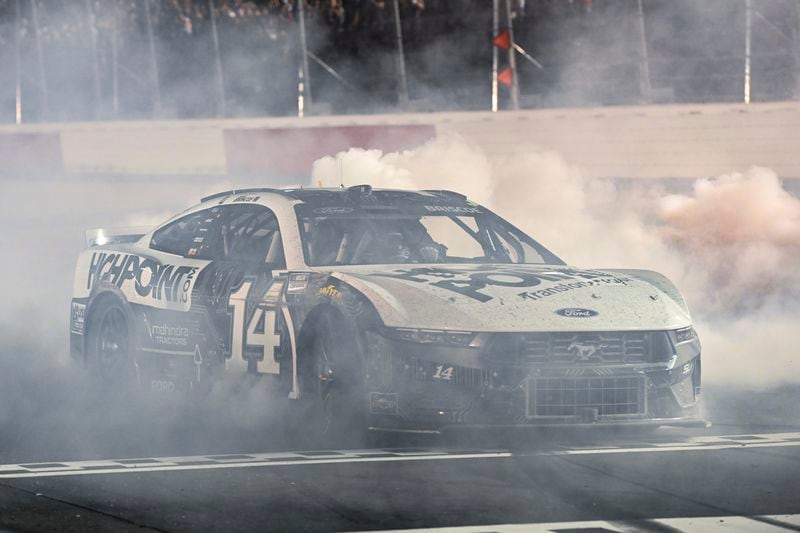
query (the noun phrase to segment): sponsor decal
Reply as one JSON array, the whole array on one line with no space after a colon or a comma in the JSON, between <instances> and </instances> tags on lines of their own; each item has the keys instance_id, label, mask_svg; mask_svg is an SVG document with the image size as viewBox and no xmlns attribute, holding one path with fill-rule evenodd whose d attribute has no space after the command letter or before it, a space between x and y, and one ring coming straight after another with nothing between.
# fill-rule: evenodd
<instances>
[{"instance_id":1,"label":"sponsor decal","mask_svg":"<svg viewBox=\"0 0 800 533\"><path fill-rule=\"evenodd\" d=\"M196 368L196 377L198 384L201 380L201 370L203 363L203 358L199 346L196 343L193 358L193 362Z\"/></svg>"},{"instance_id":2,"label":"sponsor decal","mask_svg":"<svg viewBox=\"0 0 800 533\"><path fill-rule=\"evenodd\" d=\"M82 335L84 334L84 330L86 305L85 304L73 302L71 305L71 310L70 331L75 334Z\"/></svg>"},{"instance_id":3,"label":"sponsor decal","mask_svg":"<svg viewBox=\"0 0 800 533\"><path fill-rule=\"evenodd\" d=\"M161 346L169 346L184 347L188 345L189 329L184 326L172 326L165 324L152 324L149 329L150 336L155 344Z\"/></svg>"},{"instance_id":4,"label":"sponsor decal","mask_svg":"<svg viewBox=\"0 0 800 533\"><path fill-rule=\"evenodd\" d=\"M397 394L393 393L384 393L370 392L370 412L378 414L397 414L397 409L398 405Z\"/></svg>"},{"instance_id":5,"label":"sponsor decal","mask_svg":"<svg viewBox=\"0 0 800 533\"><path fill-rule=\"evenodd\" d=\"M600 315L597 311L589 309L577 308L563 308L555 311L555 313L563 317L572 318L589 318L594 317Z\"/></svg>"},{"instance_id":6,"label":"sponsor decal","mask_svg":"<svg viewBox=\"0 0 800 533\"><path fill-rule=\"evenodd\" d=\"M533 271L509 266L490 270L464 271L433 267L423 267L407 269L400 269L385 273L373 274L377 276L393 278L431 285L463 295L481 302L491 301L494 297L487 293L490 287L528 288L536 287L544 283L561 283L561 289L545 294L549 295L582 287L589 287L606 283L620 285L626 285L630 278L620 278L605 272L586 270L566 269ZM540 291L526 291L517 294L524 299L539 299L544 296ZM552 291L555 287L549 287L544 291ZM573 283L563 284L568 281Z\"/></svg>"},{"instance_id":7,"label":"sponsor decal","mask_svg":"<svg viewBox=\"0 0 800 533\"><path fill-rule=\"evenodd\" d=\"M162 393L172 393L176 391L176 386L173 381L159 380L151 380L150 387L152 391Z\"/></svg>"},{"instance_id":8,"label":"sponsor decal","mask_svg":"<svg viewBox=\"0 0 800 533\"><path fill-rule=\"evenodd\" d=\"M202 274L203 278L202 282L207 289L209 300L209 305L216 308L226 303L231 292L241 285L244 278L244 268L237 264L225 263L212 263Z\"/></svg>"},{"instance_id":9,"label":"sponsor decal","mask_svg":"<svg viewBox=\"0 0 800 533\"><path fill-rule=\"evenodd\" d=\"M524 300L531 301L539 300L557 294L570 291L576 289L606 285L627 285L633 278L621 277L605 274L606 277L597 278L585 281L581 281L570 283L562 283L548 288L530 291L525 291L518 293L518 296Z\"/></svg>"},{"instance_id":10,"label":"sponsor decal","mask_svg":"<svg viewBox=\"0 0 800 533\"><path fill-rule=\"evenodd\" d=\"M295 294L302 293L307 289L310 278L308 273L292 273L289 277L287 292L289 294Z\"/></svg>"},{"instance_id":11,"label":"sponsor decal","mask_svg":"<svg viewBox=\"0 0 800 533\"><path fill-rule=\"evenodd\" d=\"M424 209L429 212L441 213L456 214L481 214L482 212L478 207L456 206L429 206L425 205Z\"/></svg>"},{"instance_id":12,"label":"sponsor decal","mask_svg":"<svg viewBox=\"0 0 800 533\"><path fill-rule=\"evenodd\" d=\"M341 293L335 285L330 284L326 286L321 288L320 287L318 294L321 296L325 296L329 297L333 299L337 299L341 297Z\"/></svg>"},{"instance_id":13,"label":"sponsor decal","mask_svg":"<svg viewBox=\"0 0 800 533\"><path fill-rule=\"evenodd\" d=\"M259 200L260 196L254 195L242 195L244 196L239 196L232 200L232 203L251 202L255 202Z\"/></svg>"},{"instance_id":14,"label":"sponsor decal","mask_svg":"<svg viewBox=\"0 0 800 533\"><path fill-rule=\"evenodd\" d=\"M133 287L137 295L142 298L150 298L156 301L162 301L184 303L188 302L194 279L200 267L180 266L160 263L154 259L141 257L133 254L94 252L92 256L87 277L87 289L92 289L99 281L106 281L121 289Z\"/></svg>"},{"instance_id":15,"label":"sponsor decal","mask_svg":"<svg viewBox=\"0 0 800 533\"><path fill-rule=\"evenodd\" d=\"M326 215L335 215L352 213L355 209L348 207L323 207L321 208L317 208L313 210L313 214Z\"/></svg>"}]
</instances>

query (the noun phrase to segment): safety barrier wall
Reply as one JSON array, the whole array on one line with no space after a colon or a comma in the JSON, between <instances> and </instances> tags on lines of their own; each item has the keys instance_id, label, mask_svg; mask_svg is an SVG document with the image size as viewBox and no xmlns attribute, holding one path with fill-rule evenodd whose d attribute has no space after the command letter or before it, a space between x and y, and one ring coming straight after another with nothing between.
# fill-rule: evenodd
<instances>
[{"instance_id":1,"label":"safety barrier wall","mask_svg":"<svg viewBox=\"0 0 800 533\"><path fill-rule=\"evenodd\" d=\"M0 127L0 173L81 173L141 175L192 175L259 174L276 180L279 175L299 176L308 172L312 160L354 146L392 151L412 148L438 135L457 134L478 146L492 157L510 156L526 151L555 151L590 177L675 178L719 175L755 165L769 167L785 178L800 178L800 103L784 102L746 105L727 104L543 110L492 113L482 112L287 118L49 124Z\"/></svg>"},{"instance_id":2,"label":"safety barrier wall","mask_svg":"<svg viewBox=\"0 0 800 533\"><path fill-rule=\"evenodd\" d=\"M58 173L63 169L62 153L60 135L56 132L41 132L27 131L18 133L12 132L0 132L0 172L18 175L29 173L36 175Z\"/></svg>"}]
</instances>

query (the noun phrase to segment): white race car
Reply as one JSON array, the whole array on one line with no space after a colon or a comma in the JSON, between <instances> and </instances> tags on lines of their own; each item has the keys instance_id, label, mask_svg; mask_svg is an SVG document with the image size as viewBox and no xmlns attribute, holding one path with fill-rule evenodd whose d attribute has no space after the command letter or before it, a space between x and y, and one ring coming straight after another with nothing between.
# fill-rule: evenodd
<instances>
[{"instance_id":1,"label":"white race car","mask_svg":"<svg viewBox=\"0 0 800 533\"><path fill-rule=\"evenodd\" d=\"M452 191L377 190L364 185L342 189L246 189L213 195L146 234L126 235L98 232L77 261L70 325L72 353L104 380L131 382L156 391L200 389L224 374L255 374L284 393L309 431L333 435L354 435L364 430L437 431L451 427L520 426L548 424L697 425L702 353L686 304L674 285L659 273L637 270L586 270L570 267L529 236L487 209Z\"/></svg>"}]
</instances>

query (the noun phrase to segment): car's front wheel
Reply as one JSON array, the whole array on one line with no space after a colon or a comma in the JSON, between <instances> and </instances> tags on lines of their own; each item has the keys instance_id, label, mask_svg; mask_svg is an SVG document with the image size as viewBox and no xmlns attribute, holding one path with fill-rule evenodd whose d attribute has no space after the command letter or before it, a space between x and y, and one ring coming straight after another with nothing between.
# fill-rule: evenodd
<instances>
[{"instance_id":1,"label":"car's front wheel","mask_svg":"<svg viewBox=\"0 0 800 533\"><path fill-rule=\"evenodd\" d=\"M297 427L300 438L315 446L357 446L364 443L366 431L364 371L358 352L358 345L354 337L336 316L328 314L321 317L315 324L313 335L305 347L300 363L301 412Z\"/></svg>"}]
</instances>

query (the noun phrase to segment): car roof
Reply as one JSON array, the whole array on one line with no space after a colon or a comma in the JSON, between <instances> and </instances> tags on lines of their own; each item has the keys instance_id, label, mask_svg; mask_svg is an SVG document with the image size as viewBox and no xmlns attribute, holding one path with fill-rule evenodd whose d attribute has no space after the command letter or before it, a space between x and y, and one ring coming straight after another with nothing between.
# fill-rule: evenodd
<instances>
[{"instance_id":1,"label":"car roof","mask_svg":"<svg viewBox=\"0 0 800 533\"><path fill-rule=\"evenodd\" d=\"M214 200L220 200L232 196L261 193L275 194L288 200L320 207L340 205L354 201L379 205L383 204L398 205L406 204L421 205L427 204L446 205L464 205L468 201L465 195L450 190L412 190L373 188L368 185L357 185L352 187L322 188L251 188L235 189L221 192L202 198L202 203Z\"/></svg>"}]
</instances>

